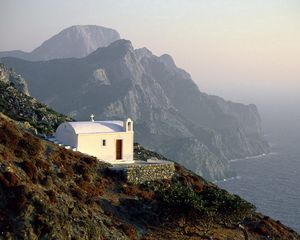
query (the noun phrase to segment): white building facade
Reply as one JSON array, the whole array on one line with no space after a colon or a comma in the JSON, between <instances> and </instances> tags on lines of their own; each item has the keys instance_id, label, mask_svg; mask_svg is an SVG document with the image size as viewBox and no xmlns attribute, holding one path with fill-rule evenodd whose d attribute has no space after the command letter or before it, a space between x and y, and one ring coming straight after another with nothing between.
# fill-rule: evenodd
<instances>
[{"instance_id":1,"label":"white building facade","mask_svg":"<svg viewBox=\"0 0 300 240\"><path fill-rule=\"evenodd\" d=\"M94 121L92 116L91 121L79 122L65 122L59 125L56 131L55 136L56 140L64 145L70 146L78 151L98 158L99 159L113 164L118 163L128 163L133 162L133 149L134 139L133 122L130 118L125 121Z\"/></svg>"}]
</instances>

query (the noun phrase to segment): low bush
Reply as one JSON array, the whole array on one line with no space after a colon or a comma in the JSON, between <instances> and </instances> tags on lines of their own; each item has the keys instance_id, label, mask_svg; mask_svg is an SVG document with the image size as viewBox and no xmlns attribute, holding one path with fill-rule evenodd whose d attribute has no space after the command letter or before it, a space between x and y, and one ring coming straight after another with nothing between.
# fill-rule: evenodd
<instances>
[{"instance_id":1,"label":"low bush","mask_svg":"<svg viewBox=\"0 0 300 240\"><path fill-rule=\"evenodd\" d=\"M205 203L203 206L211 212L216 216L222 218L226 217L239 219L249 214L250 212L255 210L255 206L236 195L230 194L227 191L213 187L210 187L205 189L199 194Z\"/></svg>"},{"instance_id":2,"label":"low bush","mask_svg":"<svg viewBox=\"0 0 300 240\"><path fill-rule=\"evenodd\" d=\"M10 172L4 172L4 173L0 175L0 183L2 187L7 188L12 187L18 185L18 181L17 177L14 173Z\"/></svg>"},{"instance_id":3,"label":"low bush","mask_svg":"<svg viewBox=\"0 0 300 240\"><path fill-rule=\"evenodd\" d=\"M90 182L91 180L91 178L90 173L84 173L82 176L83 180L87 182Z\"/></svg>"},{"instance_id":4,"label":"low bush","mask_svg":"<svg viewBox=\"0 0 300 240\"><path fill-rule=\"evenodd\" d=\"M26 133L25 133L23 137L23 138L20 139L18 143L18 148L20 148L26 152L29 156L36 156L41 152L43 147L42 146L39 140L31 135L32 134Z\"/></svg>"},{"instance_id":5,"label":"low bush","mask_svg":"<svg viewBox=\"0 0 300 240\"><path fill-rule=\"evenodd\" d=\"M165 188L165 187L160 188L157 192L157 196L162 202L165 206L171 209L176 209L185 212L192 209L195 210L199 210L203 207L203 202L201 198L194 192L192 188L177 183L175 184L171 184L170 187Z\"/></svg>"},{"instance_id":6,"label":"low bush","mask_svg":"<svg viewBox=\"0 0 300 240\"><path fill-rule=\"evenodd\" d=\"M140 191L138 195L138 196L142 198L146 201L150 201L154 200L155 197L155 193L152 191Z\"/></svg>"},{"instance_id":7,"label":"low bush","mask_svg":"<svg viewBox=\"0 0 300 240\"><path fill-rule=\"evenodd\" d=\"M191 212L196 213L201 213L201 217L213 218L220 221L224 220L224 219L236 221L243 219L251 213L255 208L252 204L240 198L239 196L230 194L224 190L213 187L208 187L203 190L199 192L195 191L192 187L183 185L180 183L174 183L167 187L162 187L156 191L157 196L161 201L166 208L172 211L176 210L176 213L187 213Z\"/></svg>"},{"instance_id":8,"label":"low bush","mask_svg":"<svg viewBox=\"0 0 300 240\"><path fill-rule=\"evenodd\" d=\"M8 202L9 208L10 209L16 212L22 210L26 204L27 202L27 189L25 185L17 185L19 186L14 186L9 188L8 190L11 194L10 195L11 197Z\"/></svg>"},{"instance_id":9,"label":"low bush","mask_svg":"<svg viewBox=\"0 0 300 240\"><path fill-rule=\"evenodd\" d=\"M52 204L56 204L57 202L56 193L52 190L50 190L45 193L48 195L50 203Z\"/></svg>"},{"instance_id":10,"label":"low bush","mask_svg":"<svg viewBox=\"0 0 300 240\"><path fill-rule=\"evenodd\" d=\"M1 152L0 153L0 160L2 155L3 160L8 161L14 158L13 157L13 156L9 149L5 149L5 151Z\"/></svg>"},{"instance_id":11,"label":"low bush","mask_svg":"<svg viewBox=\"0 0 300 240\"><path fill-rule=\"evenodd\" d=\"M6 172L4 173L3 173L5 178L8 180L10 186L14 186L18 185L18 181L17 177L14 173L10 172Z\"/></svg>"},{"instance_id":12,"label":"low bush","mask_svg":"<svg viewBox=\"0 0 300 240\"><path fill-rule=\"evenodd\" d=\"M2 144L8 147L13 148L17 143L18 138L20 135L20 134L14 125L10 123L7 121L6 121L0 125L0 144Z\"/></svg>"},{"instance_id":13,"label":"low bush","mask_svg":"<svg viewBox=\"0 0 300 240\"><path fill-rule=\"evenodd\" d=\"M70 189L70 193L71 191L72 196L79 200L83 201L85 198L85 194L81 188L75 186L71 186Z\"/></svg>"},{"instance_id":14,"label":"low bush","mask_svg":"<svg viewBox=\"0 0 300 240\"><path fill-rule=\"evenodd\" d=\"M39 158L37 159L36 160L35 166L38 168L42 169L43 170L47 172L45 173L48 173L50 168L50 163L49 163L46 161L42 159Z\"/></svg>"},{"instance_id":15,"label":"low bush","mask_svg":"<svg viewBox=\"0 0 300 240\"><path fill-rule=\"evenodd\" d=\"M102 196L104 191L104 187L102 182L101 181L97 181L95 184L93 183L88 182L83 179L82 179L77 183L79 188L87 193L87 194L90 198L95 197Z\"/></svg>"},{"instance_id":16,"label":"low bush","mask_svg":"<svg viewBox=\"0 0 300 240\"><path fill-rule=\"evenodd\" d=\"M89 170L86 164L78 163L77 162L74 166L74 172L81 175L86 174L90 171Z\"/></svg>"},{"instance_id":17,"label":"low bush","mask_svg":"<svg viewBox=\"0 0 300 240\"><path fill-rule=\"evenodd\" d=\"M137 239L137 234L135 228L131 225L124 223L123 223L120 225L119 226L122 230L128 237L129 239L133 240Z\"/></svg>"},{"instance_id":18,"label":"low bush","mask_svg":"<svg viewBox=\"0 0 300 240\"><path fill-rule=\"evenodd\" d=\"M21 164L22 169L24 170L32 182L36 183L38 175L37 174L37 169L34 164L30 161L28 160L24 160Z\"/></svg>"},{"instance_id":19,"label":"low bush","mask_svg":"<svg viewBox=\"0 0 300 240\"><path fill-rule=\"evenodd\" d=\"M133 186L125 184L122 187L122 192L127 195L132 196L137 196L137 195L140 191L138 187L135 185L131 185Z\"/></svg>"},{"instance_id":20,"label":"low bush","mask_svg":"<svg viewBox=\"0 0 300 240\"><path fill-rule=\"evenodd\" d=\"M34 218L33 225L35 233L41 237L42 236L51 232L51 228L48 224L46 219L43 215L39 214L37 214Z\"/></svg>"},{"instance_id":21,"label":"low bush","mask_svg":"<svg viewBox=\"0 0 300 240\"><path fill-rule=\"evenodd\" d=\"M273 230L272 229L270 226L263 221L261 222L256 226L255 231L261 235L265 236L269 236L272 235Z\"/></svg>"},{"instance_id":22,"label":"low bush","mask_svg":"<svg viewBox=\"0 0 300 240\"><path fill-rule=\"evenodd\" d=\"M92 166L94 166L96 164L97 160L95 157L91 157L86 156L82 157L81 156L81 161L82 161Z\"/></svg>"}]
</instances>

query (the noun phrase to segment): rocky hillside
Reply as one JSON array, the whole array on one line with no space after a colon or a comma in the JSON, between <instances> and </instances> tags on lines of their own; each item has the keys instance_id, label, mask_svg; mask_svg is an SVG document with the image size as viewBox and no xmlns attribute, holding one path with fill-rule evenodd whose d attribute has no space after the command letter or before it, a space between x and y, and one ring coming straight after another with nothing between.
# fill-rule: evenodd
<instances>
[{"instance_id":1,"label":"rocky hillside","mask_svg":"<svg viewBox=\"0 0 300 240\"><path fill-rule=\"evenodd\" d=\"M23 123L23 126L28 128L37 133L51 135L56 129L59 124L65 121L69 121L72 119L54 111L45 105L40 103L34 98L27 95L28 91L26 91L26 84L23 85L23 78L12 70L8 70L2 65L0 65L0 72L2 69L3 76L0 80L0 112L4 113L8 116ZM15 89L19 87L19 90Z\"/></svg>"},{"instance_id":2,"label":"rocky hillside","mask_svg":"<svg viewBox=\"0 0 300 240\"><path fill-rule=\"evenodd\" d=\"M77 26L72 26L63 30L59 33L44 42L38 47L31 52L27 53L22 51L10 51L0 52L0 58L9 56L12 57L16 57L24 59L36 61L40 60L44 60L75 57L78 58L87 56L90 53L96 50L97 48L107 46L111 43L119 39L120 39L119 33L115 30L99 26L91 25L75 25Z\"/></svg>"},{"instance_id":3,"label":"rocky hillside","mask_svg":"<svg viewBox=\"0 0 300 240\"><path fill-rule=\"evenodd\" d=\"M24 94L29 96L28 86L26 80L23 78L12 69L8 69L3 63L0 63L0 82L2 83L13 84L14 87Z\"/></svg>"},{"instance_id":4,"label":"rocky hillside","mask_svg":"<svg viewBox=\"0 0 300 240\"><path fill-rule=\"evenodd\" d=\"M62 148L49 142L40 139L25 130L7 116L0 114L0 239L117 239L142 239L146 240L159 239L262 239L295 240L300 238L295 232L280 223L260 214L254 212L254 206L238 197L220 189L180 166L176 164L176 172L172 180L155 182L139 185L132 185L125 182L122 176L110 171L108 165L88 156ZM140 154L150 156L153 154L140 147Z\"/></svg>"},{"instance_id":5,"label":"rocky hillside","mask_svg":"<svg viewBox=\"0 0 300 240\"><path fill-rule=\"evenodd\" d=\"M146 49L134 49L128 40L119 40L106 47L100 48L86 57L79 59L64 59L41 62L31 62L14 58L3 58L2 61L22 74L28 81L30 93L40 101L67 115L71 116L79 120L86 120L92 112L96 115L96 119L120 119L130 116L135 122L135 135L138 142L149 148L165 155L208 179L218 179L227 177L232 175L228 167L228 159L257 155L268 151L268 145L263 136L260 125L260 118L255 105L245 105L226 101L220 98L200 92L188 73L176 66L172 58L168 55L156 56Z\"/></svg>"}]
</instances>

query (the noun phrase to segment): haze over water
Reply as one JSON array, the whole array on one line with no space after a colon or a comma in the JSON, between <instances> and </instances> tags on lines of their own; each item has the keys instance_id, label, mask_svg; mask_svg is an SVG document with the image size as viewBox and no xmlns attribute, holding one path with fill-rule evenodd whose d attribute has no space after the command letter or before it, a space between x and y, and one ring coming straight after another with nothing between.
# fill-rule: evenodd
<instances>
[{"instance_id":1,"label":"haze over water","mask_svg":"<svg viewBox=\"0 0 300 240\"><path fill-rule=\"evenodd\" d=\"M231 192L239 195L256 205L258 211L284 223L291 227L299 233L300 231L300 168L300 122L291 124L287 120L287 125L267 130L267 138L271 145L271 153L267 155L254 158L244 159L230 162L232 169L236 171L239 177L235 179L222 182L217 182L219 186Z\"/></svg>"}]
</instances>

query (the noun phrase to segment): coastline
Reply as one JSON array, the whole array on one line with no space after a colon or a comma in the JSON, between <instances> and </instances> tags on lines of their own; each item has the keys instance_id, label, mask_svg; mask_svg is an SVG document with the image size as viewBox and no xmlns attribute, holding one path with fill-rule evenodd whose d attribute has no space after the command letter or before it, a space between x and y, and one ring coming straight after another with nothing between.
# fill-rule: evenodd
<instances>
[{"instance_id":1,"label":"coastline","mask_svg":"<svg viewBox=\"0 0 300 240\"><path fill-rule=\"evenodd\" d=\"M265 153L253 156L249 156L244 158L240 158L228 160L228 162L229 164L237 162L250 160L259 158L263 158L271 155L275 155L278 153L276 152L268 152L270 153ZM212 183L216 184L219 183L228 181L237 180L241 179L241 176L236 173L235 174L237 175L230 177L229 177L222 179L212 181Z\"/></svg>"},{"instance_id":2,"label":"coastline","mask_svg":"<svg viewBox=\"0 0 300 240\"><path fill-rule=\"evenodd\" d=\"M243 161L249 160L257 158L261 158L271 155L275 155L279 153L275 152L268 152L270 153L265 153L253 156L249 156L244 158L240 158L232 159L228 161L229 163Z\"/></svg>"}]
</instances>

